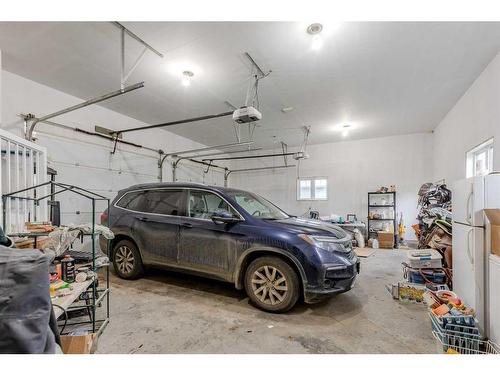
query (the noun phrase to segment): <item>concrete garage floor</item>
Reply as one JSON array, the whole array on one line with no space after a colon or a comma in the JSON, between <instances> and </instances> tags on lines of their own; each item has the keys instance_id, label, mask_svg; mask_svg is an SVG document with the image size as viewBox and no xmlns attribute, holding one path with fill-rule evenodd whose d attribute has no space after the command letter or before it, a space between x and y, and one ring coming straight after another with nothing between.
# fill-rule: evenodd
<instances>
[{"instance_id":1,"label":"concrete garage floor","mask_svg":"<svg viewBox=\"0 0 500 375\"><path fill-rule=\"evenodd\" d=\"M111 321L99 340L98 353L434 353L435 345L425 307L421 304L394 301L384 287L386 283L399 281L402 277L401 263L405 255L404 251L392 250L378 250L373 256L361 259L361 274L353 290L316 305L299 304L287 314L270 314L252 307L243 291L237 291L231 284L159 270L150 270L144 278L136 281L128 281L111 276Z\"/></svg>"}]
</instances>

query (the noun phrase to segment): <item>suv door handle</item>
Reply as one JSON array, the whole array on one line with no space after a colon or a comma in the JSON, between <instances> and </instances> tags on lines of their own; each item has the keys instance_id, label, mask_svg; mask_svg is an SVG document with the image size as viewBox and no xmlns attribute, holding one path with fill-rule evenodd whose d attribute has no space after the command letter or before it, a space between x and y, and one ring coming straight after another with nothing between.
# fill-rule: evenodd
<instances>
[{"instance_id":1,"label":"suv door handle","mask_svg":"<svg viewBox=\"0 0 500 375\"><path fill-rule=\"evenodd\" d=\"M140 221L145 222L151 221L146 217L140 217L136 218Z\"/></svg>"},{"instance_id":2,"label":"suv door handle","mask_svg":"<svg viewBox=\"0 0 500 375\"><path fill-rule=\"evenodd\" d=\"M180 225L186 228L191 228L194 226L190 223L183 223Z\"/></svg>"}]
</instances>

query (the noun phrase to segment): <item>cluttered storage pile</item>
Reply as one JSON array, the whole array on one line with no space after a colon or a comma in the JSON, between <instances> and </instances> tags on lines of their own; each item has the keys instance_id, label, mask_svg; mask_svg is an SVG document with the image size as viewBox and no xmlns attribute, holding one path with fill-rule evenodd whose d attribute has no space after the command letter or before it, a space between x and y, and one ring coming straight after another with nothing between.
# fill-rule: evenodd
<instances>
[{"instance_id":1,"label":"cluttered storage pile","mask_svg":"<svg viewBox=\"0 0 500 375\"><path fill-rule=\"evenodd\" d=\"M408 250L406 261L402 262L404 281L389 285L388 288L394 298L400 300L409 300L417 302L423 302L423 295L428 290L434 291L445 290L449 290L450 279L442 267L442 257L440 253L433 249L427 249L423 250Z\"/></svg>"},{"instance_id":2,"label":"cluttered storage pile","mask_svg":"<svg viewBox=\"0 0 500 375\"><path fill-rule=\"evenodd\" d=\"M452 262L452 216L451 191L443 184L424 183L420 188L418 194L418 202L419 210L417 218L419 223L413 225L418 242L418 249L436 249L443 257L443 267L451 282Z\"/></svg>"},{"instance_id":3,"label":"cluttered storage pile","mask_svg":"<svg viewBox=\"0 0 500 375\"><path fill-rule=\"evenodd\" d=\"M442 352L450 354L500 354L500 348L494 343L488 340L484 340L480 332L474 310L465 305L457 294L452 291L446 290L434 291L428 290L424 293L424 301L429 308L429 314L432 324L433 335L436 339L438 352Z\"/></svg>"},{"instance_id":4,"label":"cluttered storage pile","mask_svg":"<svg viewBox=\"0 0 500 375\"><path fill-rule=\"evenodd\" d=\"M429 309L429 315L431 320L433 333L437 343L437 349L439 353L467 354L500 353L500 349L493 342L484 340L481 336L474 310L464 304L458 295L450 290L451 280L443 267L441 254L432 248L423 250L411 250L407 252L407 260L402 263L405 281L388 286L388 290L392 293L393 298L402 301L409 301L426 304Z\"/></svg>"},{"instance_id":5,"label":"cluttered storage pile","mask_svg":"<svg viewBox=\"0 0 500 375\"><path fill-rule=\"evenodd\" d=\"M0 260L0 270L8 281L19 286L15 288L4 288L0 293L9 293L9 298L0 303L0 309L7 310L14 316L23 316L23 300L32 295L34 302L30 305L32 309L40 308L40 316L45 315L45 319L32 323L27 316L25 324L27 328L22 330L10 329L18 324L10 318L0 319L0 327L6 327L5 332L10 332L4 339L9 343L17 343L9 346L0 346L0 350L10 350L20 353L54 352L54 340L61 346L64 353L90 353L96 342L97 333L103 330L109 319L109 290L108 257L95 245L99 234L110 241L115 235L105 226L94 224L87 224L60 226L54 226L49 222L26 222L23 231L5 236L0 227L0 244L8 246L3 249L4 258ZM31 284L21 285L26 276L18 280L20 270L26 270L29 264L35 265L28 269L44 281L37 285L36 296L34 290L27 293L27 289ZM43 337L39 343L33 339L25 340L28 335L38 338L37 332L44 329L49 320L50 310L53 310L54 325L52 337ZM97 310L104 302L108 311L99 314ZM30 340L36 344L25 345Z\"/></svg>"}]
</instances>

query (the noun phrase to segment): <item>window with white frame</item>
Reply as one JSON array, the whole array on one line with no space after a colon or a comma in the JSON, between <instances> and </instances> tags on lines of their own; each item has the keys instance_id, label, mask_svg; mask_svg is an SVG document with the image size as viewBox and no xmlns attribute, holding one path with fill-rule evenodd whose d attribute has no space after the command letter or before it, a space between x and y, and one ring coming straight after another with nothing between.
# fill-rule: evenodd
<instances>
[{"instance_id":1,"label":"window with white frame","mask_svg":"<svg viewBox=\"0 0 500 375\"><path fill-rule=\"evenodd\" d=\"M327 177L309 177L307 178L299 178L297 182L297 200L327 200L328 196L327 191Z\"/></svg>"},{"instance_id":2,"label":"window with white frame","mask_svg":"<svg viewBox=\"0 0 500 375\"><path fill-rule=\"evenodd\" d=\"M490 139L467 152L466 159L466 178L477 176L485 175L493 171L493 138Z\"/></svg>"}]
</instances>

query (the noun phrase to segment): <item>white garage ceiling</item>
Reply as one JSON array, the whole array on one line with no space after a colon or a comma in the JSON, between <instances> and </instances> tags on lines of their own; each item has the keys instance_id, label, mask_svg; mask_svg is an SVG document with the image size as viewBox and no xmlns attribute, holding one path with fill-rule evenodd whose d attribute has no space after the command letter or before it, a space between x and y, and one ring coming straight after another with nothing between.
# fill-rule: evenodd
<instances>
[{"instance_id":1,"label":"white garage ceiling","mask_svg":"<svg viewBox=\"0 0 500 375\"><path fill-rule=\"evenodd\" d=\"M166 56L162 59L150 52L127 82L145 81L145 88L103 103L105 107L151 124L228 111L226 100L237 106L244 104L251 66L242 54L247 50L265 70L272 70L271 74L261 81L259 89L263 118L253 135L260 146L271 147L276 141L284 141L292 147L301 143L303 125L311 126L310 144L430 131L435 127L500 49L500 23L343 23L337 29L325 22L322 49L311 50L311 36L305 32L306 24L275 22L270 23L178 22L144 23L122 23ZM88 98L117 89L120 81L119 30L110 23L2 23L0 27L0 48L3 53L4 69L81 98ZM208 145L235 142L231 118L221 119L169 127L170 131ZM137 42L127 38L127 62L131 65L142 48ZM195 74L190 87L181 86L182 70L192 70ZM337 128L344 123L352 124L352 129L345 139ZM280 110L285 107L294 107L292 111L284 113ZM100 124L116 128L120 124Z\"/></svg>"}]
</instances>

